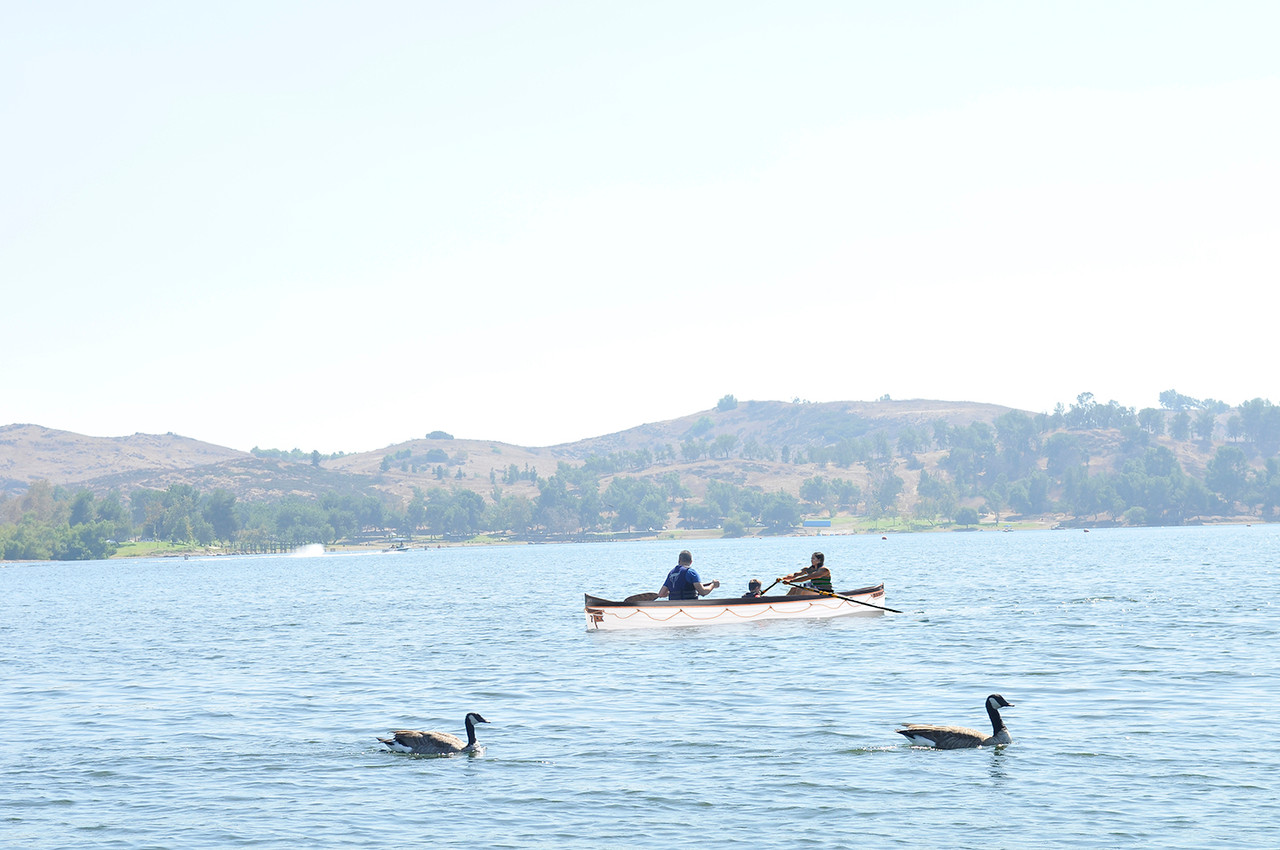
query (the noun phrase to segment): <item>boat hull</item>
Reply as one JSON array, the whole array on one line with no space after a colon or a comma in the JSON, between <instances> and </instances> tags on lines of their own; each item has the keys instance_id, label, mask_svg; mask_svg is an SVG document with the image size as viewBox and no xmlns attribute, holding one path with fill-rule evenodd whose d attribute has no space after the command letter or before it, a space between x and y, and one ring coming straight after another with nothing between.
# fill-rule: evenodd
<instances>
[{"instance_id":1,"label":"boat hull","mask_svg":"<svg viewBox=\"0 0 1280 850\"><path fill-rule=\"evenodd\" d=\"M884 601L884 584L849 591L840 591L840 595L857 601L821 596L768 596L750 599L702 599L681 601L662 600L635 602L617 602L586 594L584 610L588 631L601 631L714 625L769 620L827 618L856 615L871 616L883 613Z\"/></svg>"}]
</instances>

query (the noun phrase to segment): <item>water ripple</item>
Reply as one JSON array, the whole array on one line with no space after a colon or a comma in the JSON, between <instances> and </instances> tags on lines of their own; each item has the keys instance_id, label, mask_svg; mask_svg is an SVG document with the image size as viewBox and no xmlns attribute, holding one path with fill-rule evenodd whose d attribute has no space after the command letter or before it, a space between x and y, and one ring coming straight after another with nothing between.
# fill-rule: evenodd
<instances>
[{"instance_id":1,"label":"water ripple","mask_svg":"<svg viewBox=\"0 0 1280 850\"><path fill-rule=\"evenodd\" d=\"M898 616L603 634L584 631L581 592L617 596L653 587L680 546L629 544L431 550L386 557L237 558L31 565L0 571L0 717L0 816L10 846L175 847L625 846L782 847L1020 846L1037 835L1063 846L1280 846L1275 752L1242 732L1268 722L1280 687L1279 527L1166 529L1027 534L900 536L887 548L869 536L822 539L836 577L858 583L885 580ZM699 542L696 563L730 588L807 562L812 538ZM994 690L1010 697L1011 747L943 753L909 746L892 730L905 721L984 725L983 697ZM391 755L373 740L394 727L460 732L468 710L485 713L482 755L440 759Z\"/></svg>"}]
</instances>

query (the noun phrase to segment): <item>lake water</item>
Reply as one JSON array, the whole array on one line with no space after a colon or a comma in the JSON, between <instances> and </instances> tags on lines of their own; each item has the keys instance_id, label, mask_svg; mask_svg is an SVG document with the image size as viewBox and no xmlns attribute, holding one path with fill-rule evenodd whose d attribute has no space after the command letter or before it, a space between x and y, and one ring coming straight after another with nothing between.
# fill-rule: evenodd
<instances>
[{"instance_id":1,"label":"lake water","mask_svg":"<svg viewBox=\"0 0 1280 850\"><path fill-rule=\"evenodd\" d=\"M841 588L886 581L886 603L905 614L636 632L587 633L582 592L612 597L657 588L682 545L655 542L439 549L390 554L223 558L6 565L0 569L0 845L28 848L530 847L965 847L1280 846L1280 759L1274 739L1280 698L1280 525L1250 527L838 536L693 543L696 569L725 583L716 595L739 595L753 575L769 582L823 550ZM892 728L904 720L986 726L983 699L995 691L1016 705L1003 712L1015 742L1006 748L942 752L910 747ZM462 733L463 714L475 710L492 722L478 728L484 754L449 758L408 757L384 752L374 737L400 727Z\"/></svg>"}]
</instances>

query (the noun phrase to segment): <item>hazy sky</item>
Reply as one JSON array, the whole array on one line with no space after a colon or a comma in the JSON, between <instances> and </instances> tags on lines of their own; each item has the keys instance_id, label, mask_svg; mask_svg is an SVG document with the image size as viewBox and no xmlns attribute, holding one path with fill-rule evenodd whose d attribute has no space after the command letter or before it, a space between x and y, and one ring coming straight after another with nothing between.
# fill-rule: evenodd
<instances>
[{"instance_id":1,"label":"hazy sky","mask_svg":"<svg viewBox=\"0 0 1280 850\"><path fill-rule=\"evenodd\" d=\"M547 446L707 409L728 392L744 399L866 400L881 397L984 401L1044 412L1083 393L1137 407L1156 406L1161 389L1236 403L1258 396L1280 401L1275 325L1280 299L1280 3L647 2L406 2L0 2L0 318L4 344L0 424L27 422L99 436L172 432L236 448L366 451L442 429L459 436Z\"/></svg>"}]
</instances>

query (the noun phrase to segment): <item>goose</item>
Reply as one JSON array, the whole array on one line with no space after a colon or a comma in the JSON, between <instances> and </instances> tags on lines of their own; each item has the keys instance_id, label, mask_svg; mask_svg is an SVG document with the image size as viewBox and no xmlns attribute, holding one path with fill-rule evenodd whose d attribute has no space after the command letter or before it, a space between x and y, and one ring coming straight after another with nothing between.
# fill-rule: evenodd
<instances>
[{"instance_id":1,"label":"goose","mask_svg":"<svg viewBox=\"0 0 1280 850\"><path fill-rule=\"evenodd\" d=\"M913 745L925 746L943 749L975 748L985 746L997 746L1011 743L1011 737L998 711L1002 707L1014 707L1001 694L991 694L986 700L986 709L993 727L992 735L986 735L978 730L957 726L922 724L903 724L903 728L893 730L909 739Z\"/></svg>"},{"instance_id":2,"label":"goose","mask_svg":"<svg viewBox=\"0 0 1280 850\"><path fill-rule=\"evenodd\" d=\"M467 733L467 739L465 743L458 737L452 734L432 731L417 731L403 730L393 731L390 737L377 738L393 752L430 755L447 755L466 752L475 752L479 749L476 742L475 723L489 723L480 714L472 712L465 715L464 721Z\"/></svg>"}]
</instances>

